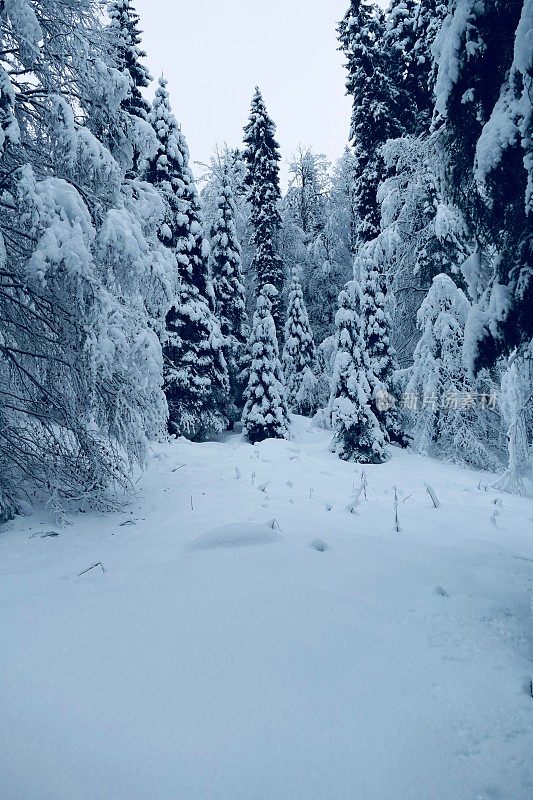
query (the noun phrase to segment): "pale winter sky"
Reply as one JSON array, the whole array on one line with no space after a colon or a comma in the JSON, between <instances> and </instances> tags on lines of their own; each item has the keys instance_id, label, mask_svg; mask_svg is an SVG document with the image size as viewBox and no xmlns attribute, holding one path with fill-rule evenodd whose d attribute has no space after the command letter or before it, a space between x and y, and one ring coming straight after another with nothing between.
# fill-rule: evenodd
<instances>
[{"instance_id":1,"label":"pale winter sky","mask_svg":"<svg viewBox=\"0 0 533 800\"><path fill-rule=\"evenodd\" d=\"M203 0L135 0L144 32L143 45L148 54L147 63L155 79L163 72L168 81L174 112L188 140L192 161L208 161L217 143L239 146L242 140L242 129L247 119L251 97L256 83L261 88L269 111L275 120L284 163L301 143L334 159L341 155L348 133L350 102L344 95L343 55L336 50L336 25L348 7L348 0ZM286 180L286 164L281 172Z\"/></svg>"}]
</instances>

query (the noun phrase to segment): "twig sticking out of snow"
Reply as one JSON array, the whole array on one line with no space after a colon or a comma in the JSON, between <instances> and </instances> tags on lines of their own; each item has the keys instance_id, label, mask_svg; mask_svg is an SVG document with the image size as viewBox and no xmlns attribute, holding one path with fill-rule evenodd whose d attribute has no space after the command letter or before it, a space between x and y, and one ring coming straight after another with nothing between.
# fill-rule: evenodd
<instances>
[{"instance_id":1,"label":"twig sticking out of snow","mask_svg":"<svg viewBox=\"0 0 533 800\"><path fill-rule=\"evenodd\" d=\"M435 492L431 485L427 483L423 483L433 503L434 508L439 508L441 504L437 497Z\"/></svg>"},{"instance_id":2,"label":"twig sticking out of snow","mask_svg":"<svg viewBox=\"0 0 533 800\"><path fill-rule=\"evenodd\" d=\"M354 497L352 501L348 504L347 509L349 513L356 514L357 512L356 510L360 504L360 498L362 491L362 487L361 485L357 491L354 490Z\"/></svg>"},{"instance_id":3,"label":"twig sticking out of snow","mask_svg":"<svg viewBox=\"0 0 533 800\"><path fill-rule=\"evenodd\" d=\"M235 476L236 480L239 480L241 476L241 474L240 470L236 465L235 467Z\"/></svg>"},{"instance_id":4,"label":"twig sticking out of snow","mask_svg":"<svg viewBox=\"0 0 533 800\"><path fill-rule=\"evenodd\" d=\"M103 574L105 570L102 563L100 562L96 562L81 572L79 573L78 577L79 577L98 567L100 567Z\"/></svg>"},{"instance_id":5,"label":"twig sticking out of snow","mask_svg":"<svg viewBox=\"0 0 533 800\"><path fill-rule=\"evenodd\" d=\"M362 468L361 475L361 489L364 495L364 499L367 500L367 489L368 483L366 471Z\"/></svg>"},{"instance_id":6,"label":"twig sticking out of snow","mask_svg":"<svg viewBox=\"0 0 533 800\"><path fill-rule=\"evenodd\" d=\"M191 511L194 511L193 498L192 494L190 497L190 501Z\"/></svg>"},{"instance_id":7,"label":"twig sticking out of snow","mask_svg":"<svg viewBox=\"0 0 533 800\"><path fill-rule=\"evenodd\" d=\"M268 527L274 530L280 530L280 526L276 519L274 518L268 522Z\"/></svg>"},{"instance_id":8,"label":"twig sticking out of snow","mask_svg":"<svg viewBox=\"0 0 533 800\"><path fill-rule=\"evenodd\" d=\"M398 508L399 504L397 487L394 485L394 504L395 530L398 534L400 531L399 519Z\"/></svg>"}]
</instances>

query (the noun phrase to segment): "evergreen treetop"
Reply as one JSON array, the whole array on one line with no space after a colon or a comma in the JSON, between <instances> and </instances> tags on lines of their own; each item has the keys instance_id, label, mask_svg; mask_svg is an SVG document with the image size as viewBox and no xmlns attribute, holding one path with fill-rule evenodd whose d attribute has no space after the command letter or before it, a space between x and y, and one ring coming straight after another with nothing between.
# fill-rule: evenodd
<instances>
[{"instance_id":1,"label":"evergreen treetop","mask_svg":"<svg viewBox=\"0 0 533 800\"><path fill-rule=\"evenodd\" d=\"M128 74L131 80L131 85L129 93L123 102L123 109L145 120L150 111L150 104L142 95L141 89L148 87L152 79L150 73L141 60L147 56L140 46L142 33L139 29L139 15L135 12L132 0L110 0L108 6L108 13L111 20L111 29L115 47L117 65L121 71Z\"/></svg>"}]
</instances>

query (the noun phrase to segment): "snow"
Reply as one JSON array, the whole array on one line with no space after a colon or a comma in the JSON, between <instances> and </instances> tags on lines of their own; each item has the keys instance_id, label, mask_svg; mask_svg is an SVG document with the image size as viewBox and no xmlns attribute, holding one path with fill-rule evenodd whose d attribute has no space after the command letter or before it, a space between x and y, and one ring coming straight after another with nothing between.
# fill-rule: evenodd
<instances>
[{"instance_id":1,"label":"snow","mask_svg":"<svg viewBox=\"0 0 533 800\"><path fill-rule=\"evenodd\" d=\"M236 547L267 544L282 541L283 537L271 526L248 523L232 524L217 527L199 536L189 544L189 549L196 550L203 550L224 547Z\"/></svg>"},{"instance_id":2,"label":"snow","mask_svg":"<svg viewBox=\"0 0 533 800\"><path fill-rule=\"evenodd\" d=\"M238 432L201 445L179 440L157 446L132 504L115 514L81 514L60 529L44 510L0 526L0 776L5 800L177 800L427 800L528 800L533 794L531 667L531 566L533 559L532 500L491 491L492 475L462 469L396 449L387 464L364 466L366 500L361 466L343 462L328 450L332 433L312 427L308 419L292 417L293 440L268 440L251 447ZM394 531L394 486L398 490L400 533ZM424 484L430 484L441 504L435 509Z\"/></svg>"},{"instance_id":3,"label":"snow","mask_svg":"<svg viewBox=\"0 0 533 800\"><path fill-rule=\"evenodd\" d=\"M469 56L474 55L480 44L466 38L471 25L475 0L457 0L453 9L445 19L432 47L432 54L438 66L435 89L435 112L442 117L446 117L449 96L461 73L461 59L463 46Z\"/></svg>"}]
</instances>

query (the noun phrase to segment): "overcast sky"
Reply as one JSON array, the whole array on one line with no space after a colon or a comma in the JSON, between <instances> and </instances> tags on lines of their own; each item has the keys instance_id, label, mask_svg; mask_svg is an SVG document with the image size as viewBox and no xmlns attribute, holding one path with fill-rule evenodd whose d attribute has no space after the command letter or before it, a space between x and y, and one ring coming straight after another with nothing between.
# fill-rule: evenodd
<instances>
[{"instance_id":1,"label":"overcast sky","mask_svg":"<svg viewBox=\"0 0 533 800\"><path fill-rule=\"evenodd\" d=\"M343 56L336 49L336 24L342 17L348 5L346 0L187 0L135 0L144 32L143 43L148 55L147 63L155 79L163 72L168 81L174 112L187 138L193 161L207 162L216 144L240 145L253 91L256 84L261 88L269 111L276 124L284 162L293 154L300 142L333 159L341 155L348 133L350 103L344 92Z\"/></svg>"}]
</instances>

